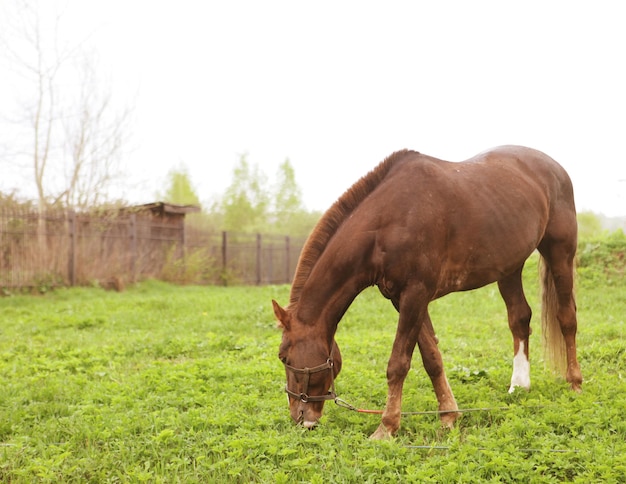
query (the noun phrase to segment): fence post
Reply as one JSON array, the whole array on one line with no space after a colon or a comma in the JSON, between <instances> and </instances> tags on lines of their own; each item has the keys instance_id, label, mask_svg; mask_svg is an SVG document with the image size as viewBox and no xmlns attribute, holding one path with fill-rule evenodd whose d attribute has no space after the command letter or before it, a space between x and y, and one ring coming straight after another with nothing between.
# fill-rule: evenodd
<instances>
[{"instance_id":1,"label":"fence post","mask_svg":"<svg viewBox=\"0 0 626 484\"><path fill-rule=\"evenodd\" d=\"M256 280L257 285L260 285L262 281L261 266L262 266L261 262L262 254L262 237L260 233L256 233L256 272L257 278L256 276L257 282Z\"/></svg>"},{"instance_id":2,"label":"fence post","mask_svg":"<svg viewBox=\"0 0 626 484\"><path fill-rule=\"evenodd\" d=\"M179 255L182 260L183 270L186 271L187 253L187 241L186 226L185 221L183 218L181 231L180 236L180 248Z\"/></svg>"},{"instance_id":3,"label":"fence post","mask_svg":"<svg viewBox=\"0 0 626 484\"><path fill-rule=\"evenodd\" d=\"M267 283L271 284L274 278L273 274L274 266L273 264L274 250L273 242L270 242L266 247L266 251L268 255L267 257L266 280Z\"/></svg>"},{"instance_id":4,"label":"fence post","mask_svg":"<svg viewBox=\"0 0 626 484\"><path fill-rule=\"evenodd\" d=\"M136 270L137 248L137 234L136 213L131 213L130 218L130 244L131 254L130 267L132 282L136 282Z\"/></svg>"},{"instance_id":5,"label":"fence post","mask_svg":"<svg viewBox=\"0 0 626 484\"><path fill-rule=\"evenodd\" d=\"M76 286L76 261L77 239L76 214L73 210L69 212L68 221L69 248L68 261L68 277L70 286Z\"/></svg>"},{"instance_id":6,"label":"fence post","mask_svg":"<svg viewBox=\"0 0 626 484\"><path fill-rule=\"evenodd\" d=\"M228 252L227 248L228 242L228 236L226 231L222 231L222 279L225 286L227 285L227 279L226 274L228 259L227 261L228 256Z\"/></svg>"},{"instance_id":7,"label":"fence post","mask_svg":"<svg viewBox=\"0 0 626 484\"><path fill-rule=\"evenodd\" d=\"M290 260L291 259L290 254L290 238L289 236L285 236L285 262L286 272L285 283L289 283L291 279Z\"/></svg>"}]
</instances>

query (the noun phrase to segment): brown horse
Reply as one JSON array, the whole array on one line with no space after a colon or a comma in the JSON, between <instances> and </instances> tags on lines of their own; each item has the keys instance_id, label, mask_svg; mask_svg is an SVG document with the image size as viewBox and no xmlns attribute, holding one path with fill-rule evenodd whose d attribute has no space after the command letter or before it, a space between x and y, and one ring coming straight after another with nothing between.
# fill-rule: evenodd
<instances>
[{"instance_id":1,"label":"brown horse","mask_svg":"<svg viewBox=\"0 0 626 484\"><path fill-rule=\"evenodd\" d=\"M566 368L565 377L574 390L581 391L582 377L576 355L576 307L573 293L574 259L577 243L577 223L571 181L562 167L544 153L524 147L504 146L484 152L464 162L452 163L407 150L394 153L344 193L317 223L302 252L291 289L289 305L284 309L273 300L274 312L283 330L279 356L285 366L291 417L309 429L319 421L325 400L335 399L334 380L341 368L341 356L334 338L338 323L356 296L365 288L375 284L399 312L399 322L387 369L388 393L382 421L372 438L386 438L394 435L400 426L402 390L416 343L435 390L443 424L451 426L458 416L458 407L446 377L428 309L429 302L452 292L470 290L496 281L507 308L509 326L513 336L513 370L510 392L517 386L529 389L529 343L531 310L524 295L521 276L525 260L538 248L544 266L542 323L546 344Z\"/></svg>"}]
</instances>

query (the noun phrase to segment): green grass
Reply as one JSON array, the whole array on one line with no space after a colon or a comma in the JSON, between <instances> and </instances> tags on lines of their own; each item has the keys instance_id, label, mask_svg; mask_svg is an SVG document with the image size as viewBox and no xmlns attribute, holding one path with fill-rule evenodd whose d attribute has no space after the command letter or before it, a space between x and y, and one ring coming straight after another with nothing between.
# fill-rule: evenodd
<instances>
[{"instance_id":1,"label":"green grass","mask_svg":"<svg viewBox=\"0 0 626 484\"><path fill-rule=\"evenodd\" d=\"M372 442L367 437L377 428L380 416L355 413L327 402L321 426L310 432L291 424L284 392L284 370L276 356L281 334L273 321L270 299L287 302L288 286L252 288L182 287L147 281L118 294L93 289L64 289L42 296L16 296L0 299L0 482L286 482L619 482L626 473L626 285L623 278L593 275L579 280L579 355L585 381L583 394L572 394L566 383L543 368L538 322L531 340L532 390L507 393L511 370L512 341L506 322L505 308L495 286L449 296L430 306L452 389L461 408L486 407L494 410L464 414L453 431L443 431L435 416L405 416L397 438L388 442ZM383 408L386 394L385 370L397 318L392 306L373 289L359 296L338 327L337 339L343 354L344 368L337 382L338 394L358 407ZM417 354L405 386L404 411L434 410L437 402ZM528 263L527 294L535 313L539 314L535 263Z\"/></svg>"}]
</instances>

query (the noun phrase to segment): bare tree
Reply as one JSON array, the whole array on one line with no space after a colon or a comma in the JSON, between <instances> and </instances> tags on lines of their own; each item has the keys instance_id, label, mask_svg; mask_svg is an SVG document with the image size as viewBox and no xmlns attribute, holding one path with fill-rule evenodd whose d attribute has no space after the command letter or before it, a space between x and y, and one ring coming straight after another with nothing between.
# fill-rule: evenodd
<instances>
[{"instance_id":1,"label":"bare tree","mask_svg":"<svg viewBox=\"0 0 626 484\"><path fill-rule=\"evenodd\" d=\"M30 157L34 184L36 188L39 209L44 210L46 203L46 193L44 187L44 179L52 150L54 121L56 106L55 79L61 66L58 58L51 64L47 62L51 56L44 52L39 10L28 3L20 3L11 20L12 31L3 29L2 43L3 51L15 76L20 80L20 88L29 90L28 101L20 104L21 113L11 119L12 123L25 125L29 134L27 147L12 147L13 160L19 159L20 155ZM59 19L55 19L55 29ZM11 38L7 38L7 34L13 34Z\"/></svg>"},{"instance_id":2,"label":"bare tree","mask_svg":"<svg viewBox=\"0 0 626 484\"><path fill-rule=\"evenodd\" d=\"M99 77L93 52L86 53L86 40L71 46L60 43L59 29L62 13L44 25L41 18L39 4L35 1L19 1L10 25L13 35L0 35L0 41L14 73L24 80L21 91L26 90L26 101L20 104L21 115L13 120L31 134L22 153L22 158L29 159L40 211L55 205L81 209L108 201L109 186L119 174L120 158L129 138L130 108L117 110L112 99L112 91L104 85ZM11 161L17 164L17 156Z\"/></svg>"},{"instance_id":3,"label":"bare tree","mask_svg":"<svg viewBox=\"0 0 626 484\"><path fill-rule=\"evenodd\" d=\"M115 111L113 107L111 91L107 89L101 90L96 71L90 57L84 56L78 70L81 76L80 91L75 111L64 117L64 122L67 158L65 177L65 189L60 195L65 206L82 209L98 205L106 200L106 188L120 177L119 167L123 150L129 139L129 125L132 112L130 108Z\"/></svg>"}]
</instances>

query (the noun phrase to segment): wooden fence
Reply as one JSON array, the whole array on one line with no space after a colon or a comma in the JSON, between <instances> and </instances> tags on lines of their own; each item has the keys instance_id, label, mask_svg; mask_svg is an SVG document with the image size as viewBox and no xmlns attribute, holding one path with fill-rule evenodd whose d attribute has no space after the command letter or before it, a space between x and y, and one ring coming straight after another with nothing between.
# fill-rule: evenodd
<instances>
[{"instance_id":1,"label":"wooden fence","mask_svg":"<svg viewBox=\"0 0 626 484\"><path fill-rule=\"evenodd\" d=\"M141 279L153 278L182 283L211 284L278 284L291 282L298 258L305 239L271 235L232 233L212 233L189 226L179 219L177 223L145 213L123 212L92 214L79 214L71 212L50 212L42 214L25 210L0 210L0 288L5 291L20 288L44 289L48 287L98 284L117 288Z\"/></svg>"}]
</instances>

